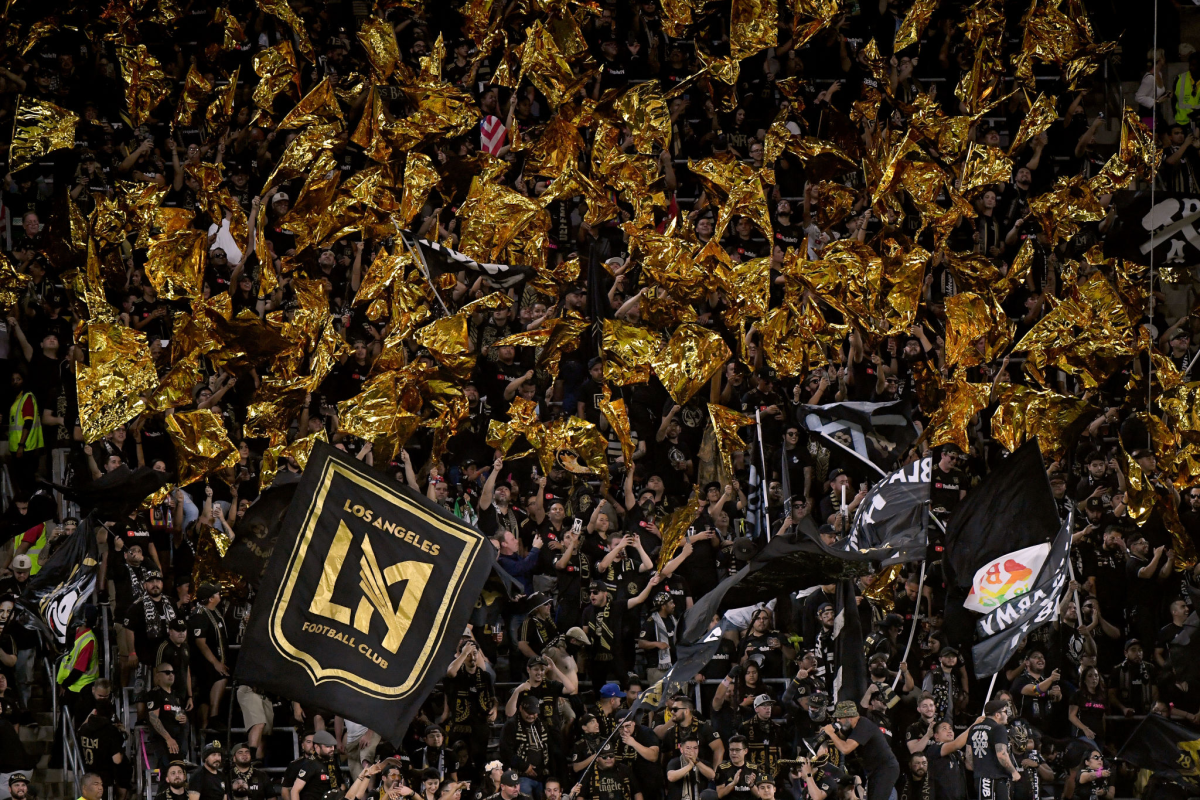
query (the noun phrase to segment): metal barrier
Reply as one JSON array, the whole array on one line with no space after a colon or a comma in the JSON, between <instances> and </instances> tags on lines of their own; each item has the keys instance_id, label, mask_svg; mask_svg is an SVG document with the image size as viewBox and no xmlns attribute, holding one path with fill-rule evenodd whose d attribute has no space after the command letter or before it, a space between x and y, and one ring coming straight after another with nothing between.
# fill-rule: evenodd
<instances>
[{"instance_id":1,"label":"metal barrier","mask_svg":"<svg viewBox=\"0 0 1200 800\"><path fill-rule=\"evenodd\" d=\"M53 662L49 659L43 659L50 692L52 699L52 711L57 731L62 738L63 752L62 764L64 772L69 773L77 796L81 795L81 777L88 770L80 749L76 731L70 711L65 705L60 708L58 703L57 684L55 677L58 661Z\"/></svg>"}]
</instances>

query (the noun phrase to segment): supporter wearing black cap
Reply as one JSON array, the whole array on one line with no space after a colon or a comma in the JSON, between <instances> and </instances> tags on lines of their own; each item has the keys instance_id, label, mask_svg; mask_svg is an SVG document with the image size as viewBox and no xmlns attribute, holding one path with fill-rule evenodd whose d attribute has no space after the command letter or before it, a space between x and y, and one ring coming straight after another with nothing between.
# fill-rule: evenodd
<instances>
[{"instance_id":1,"label":"supporter wearing black cap","mask_svg":"<svg viewBox=\"0 0 1200 800\"><path fill-rule=\"evenodd\" d=\"M227 800L230 793L229 781L223 768L224 751L220 742L213 739L201 748L201 766L193 772L188 781L188 796L194 800ZM198 794L198 798L191 797Z\"/></svg>"},{"instance_id":2,"label":"supporter wearing black cap","mask_svg":"<svg viewBox=\"0 0 1200 800\"><path fill-rule=\"evenodd\" d=\"M501 775L498 791L488 796L485 800L533 800L532 795L522 788L522 777L516 770L506 769Z\"/></svg>"},{"instance_id":3,"label":"supporter wearing black cap","mask_svg":"<svg viewBox=\"0 0 1200 800\"><path fill-rule=\"evenodd\" d=\"M505 723L501 732L499 750L500 759L520 775L522 791L539 796L542 791L542 784L554 765L560 764L561 744L557 735L553 735L542 720L540 699L528 694L518 702L518 713Z\"/></svg>"},{"instance_id":4,"label":"supporter wearing black cap","mask_svg":"<svg viewBox=\"0 0 1200 800\"><path fill-rule=\"evenodd\" d=\"M838 701L832 716L834 723L825 725L822 729L829 738L831 743L841 754L846 755L857 752L864 769L868 791L868 800L886 800L900 776L899 765L884 735L875 723L861 717L857 704L853 700Z\"/></svg>"},{"instance_id":5,"label":"supporter wearing black cap","mask_svg":"<svg viewBox=\"0 0 1200 800\"><path fill-rule=\"evenodd\" d=\"M517 646L522 655L528 658L540 655L548 643L556 639L560 635L552 617L551 598L540 592L535 592L526 599L527 613L520 626L517 639Z\"/></svg>"},{"instance_id":6,"label":"supporter wearing black cap","mask_svg":"<svg viewBox=\"0 0 1200 800\"><path fill-rule=\"evenodd\" d=\"M644 800L644 796L637 783L632 770L628 764L618 760L616 746L610 742L602 747L597 755L595 764L584 779L580 797L585 798L608 798L612 800Z\"/></svg>"},{"instance_id":7,"label":"supporter wearing black cap","mask_svg":"<svg viewBox=\"0 0 1200 800\"><path fill-rule=\"evenodd\" d=\"M441 726L435 724L431 724L425 727L424 736L424 747L419 748L412 756L412 768L422 770L432 770L439 780L457 781L460 767L454 752L444 747L445 741L445 732Z\"/></svg>"},{"instance_id":8,"label":"supporter wearing black cap","mask_svg":"<svg viewBox=\"0 0 1200 800\"><path fill-rule=\"evenodd\" d=\"M344 791L346 787L342 774L342 768L337 751L337 741L332 734L324 729L313 734L313 754L298 770L291 792L292 800L322 800L330 790Z\"/></svg>"},{"instance_id":9,"label":"supporter wearing black cap","mask_svg":"<svg viewBox=\"0 0 1200 800\"><path fill-rule=\"evenodd\" d=\"M144 663L152 666L156 659L159 646L168 640L170 623L178 617L177 610L171 600L163 594L163 575L156 569L148 569L143 577L143 592L125 611L122 622L129 652L131 664Z\"/></svg>"},{"instance_id":10,"label":"supporter wearing black cap","mask_svg":"<svg viewBox=\"0 0 1200 800\"><path fill-rule=\"evenodd\" d=\"M166 772L165 777L159 788L156 800L186 800L189 792L189 786L188 771L191 766L187 761L180 759L171 762Z\"/></svg>"},{"instance_id":11,"label":"supporter wearing black cap","mask_svg":"<svg viewBox=\"0 0 1200 800\"><path fill-rule=\"evenodd\" d=\"M534 697L539 703L539 712L543 721L552 732L559 733L563 723L563 718L558 707L558 702L560 698L576 694L578 688L576 679L561 672L550 657L539 655L529 657L526 665L528 676L526 680L514 688L507 701L505 708L506 717L512 718L517 715L520 705L528 697Z\"/></svg>"}]
</instances>

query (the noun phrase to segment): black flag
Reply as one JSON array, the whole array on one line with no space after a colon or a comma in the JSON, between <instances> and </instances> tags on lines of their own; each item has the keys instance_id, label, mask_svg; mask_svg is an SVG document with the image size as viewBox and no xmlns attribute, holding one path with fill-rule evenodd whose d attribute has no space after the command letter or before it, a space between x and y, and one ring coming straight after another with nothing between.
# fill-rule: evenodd
<instances>
[{"instance_id":1,"label":"black flag","mask_svg":"<svg viewBox=\"0 0 1200 800\"><path fill-rule=\"evenodd\" d=\"M516 286L532 275L532 269L525 267L479 262L458 251L445 247L439 243L422 239L412 240L423 257L432 279L448 272L455 273L464 270L470 270L484 276L490 280L495 288L506 289Z\"/></svg>"},{"instance_id":2,"label":"black flag","mask_svg":"<svg viewBox=\"0 0 1200 800\"><path fill-rule=\"evenodd\" d=\"M292 482L266 488L250 506L235 527L235 540L222 559L222 567L244 577L250 585L257 587L263 572L274 550L284 518L295 495L299 482Z\"/></svg>"},{"instance_id":3,"label":"black flag","mask_svg":"<svg viewBox=\"0 0 1200 800\"><path fill-rule=\"evenodd\" d=\"M838 583L833 631L834 651L834 671L833 690L834 700L852 700L858 704L866 691L868 679L862 628L853 581L844 577Z\"/></svg>"},{"instance_id":4,"label":"black flag","mask_svg":"<svg viewBox=\"0 0 1200 800\"><path fill-rule=\"evenodd\" d=\"M873 464L879 474L893 469L919 436L911 418L911 412L907 401L892 401L885 403L844 402L813 406L803 406L796 411L798 422L811 432L833 438L845 446L861 459ZM853 470L849 471L857 477L863 477Z\"/></svg>"},{"instance_id":5,"label":"black flag","mask_svg":"<svg viewBox=\"0 0 1200 800\"><path fill-rule=\"evenodd\" d=\"M1062 526L1048 556L1029 591L1006 602L976 620L976 636L980 641L972 649L976 678L989 677L1002 669L1017 648L1022 638L1031 631L1055 619L1060 598L1068 582L1072 522L1070 518Z\"/></svg>"},{"instance_id":6,"label":"black flag","mask_svg":"<svg viewBox=\"0 0 1200 800\"><path fill-rule=\"evenodd\" d=\"M946 587L968 591L979 567L1007 553L1051 541L1059 530L1060 521L1037 441L1033 438L1020 447L982 480L966 497L950 518L946 527L943 567Z\"/></svg>"},{"instance_id":7,"label":"black flag","mask_svg":"<svg viewBox=\"0 0 1200 800\"><path fill-rule=\"evenodd\" d=\"M932 461L928 456L889 473L871 488L858 507L848 535L840 544L847 551L871 555L873 559L881 561L884 566L920 560L925 557L926 543L924 520L927 513L926 502L929 498Z\"/></svg>"},{"instance_id":8,"label":"black flag","mask_svg":"<svg viewBox=\"0 0 1200 800\"><path fill-rule=\"evenodd\" d=\"M369 727L399 744L413 716L444 674L495 559L494 550L481 533L409 488L368 471L333 447L318 442L309 459L260 586L237 667L237 679L290 698L299 698Z\"/></svg>"},{"instance_id":9,"label":"black flag","mask_svg":"<svg viewBox=\"0 0 1200 800\"><path fill-rule=\"evenodd\" d=\"M713 589L695 602L684 618L681 643L694 643L705 635L712 617L728 609L764 602L802 587L833 582L842 576L851 577L871 571L867 559L844 553L829 554L804 531L812 526L807 516L799 522L798 529L773 538L737 573L724 579Z\"/></svg>"},{"instance_id":10,"label":"black flag","mask_svg":"<svg viewBox=\"0 0 1200 800\"><path fill-rule=\"evenodd\" d=\"M18 602L38 622L27 626L51 637L53 646L61 648L67 644L67 635L74 620L81 615L83 605L89 602L94 594L100 559L95 533L96 522L93 516L88 516L81 521L69 538L56 548L51 556L29 580Z\"/></svg>"},{"instance_id":11,"label":"black flag","mask_svg":"<svg viewBox=\"0 0 1200 800\"><path fill-rule=\"evenodd\" d=\"M132 471L124 464L96 479L79 487L49 484L79 505L84 515L94 510L99 521L116 521L125 520L130 512L136 509L147 499L170 481L167 473L155 470L151 467L141 467Z\"/></svg>"},{"instance_id":12,"label":"black flag","mask_svg":"<svg viewBox=\"0 0 1200 800\"><path fill-rule=\"evenodd\" d=\"M1143 719L1117 754L1116 758L1127 762L1141 769L1149 770L1169 780L1190 784L1194 788L1200 785L1200 729L1151 713Z\"/></svg>"}]
</instances>

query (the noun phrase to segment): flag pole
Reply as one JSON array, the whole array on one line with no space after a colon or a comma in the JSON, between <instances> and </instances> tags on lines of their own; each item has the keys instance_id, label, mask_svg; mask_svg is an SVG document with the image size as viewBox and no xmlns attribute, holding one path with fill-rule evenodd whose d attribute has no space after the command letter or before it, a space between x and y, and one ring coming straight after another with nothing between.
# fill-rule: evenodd
<instances>
[{"instance_id":1,"label":"flag pole","mask_svg":"<svg viewBox=\"0 0 1200 800\"><path fill-rule=\"evenodd\" d=\"M913 643L917 626L920 619L923 588L926 572L926 560L922 559L921 564L915 611L905 649L900 664L906 663ZM923 538L928 541L927 533L930 501L925 501L924 506L924 512L922 518ZM903 672L899 671L893 681L892 689L894 692L898 685Z\"/></svg>"},{"instance_id":2,"label":"flag pole","mask_svg":"<svg viewBox=\"0 0 1200 800\"><path fill-rule=\"evenodd\" d=\"M760 454L760 464L762 465L763 473L760 483L761 484L763 503L763 514L765 521L765 529L766 541L769 542L771 538L771 526L768 508L768 485L769 475L767 468L765 457L765 450L763 444L763 434L761 424L761 409L756 409L756 425Z\"/></svg>"},{"instance_id":3,"label":"flag pole","mask_svg":"<svg viewBox=\"0 0 1200 800\"><path fill-rule=\"evenodd\" d=\"M987 693L985 696L984 711L980 713L986 713L986 706L992 696L993 691L995 687L997 676L998 678L998 672L993 674Z\"/></svg>"},{"instance_id":4,"label":"flag pole","mask_svg":"<svg viewBox=\"0 0 1200 800\"><path fill-rule=\"evenodd\" d=\"M420 249L419 244L415 247L409 243L404 231L400 231L399 236L404 246L420 265L422 273L435 297L443 309L447 317L452 315L433 283L423 254Z\"/></svg>"}]
</instances>

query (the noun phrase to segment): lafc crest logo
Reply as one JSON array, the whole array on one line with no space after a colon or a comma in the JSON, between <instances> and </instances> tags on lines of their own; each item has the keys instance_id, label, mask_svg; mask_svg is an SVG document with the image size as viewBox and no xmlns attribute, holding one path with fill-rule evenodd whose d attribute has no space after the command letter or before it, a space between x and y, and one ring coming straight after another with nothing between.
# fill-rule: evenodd
<instances>
[{"instance_id":1,"label":"lafc crest logo","mask_svg":"<svg viewBox=\"0 0 1200 800\"><path fill-rule=\"evenodd\" d=\"M284 578L271 611L269 632L272 644L282 656L304 667L316 685L331 680L378 698L400 699L419 686L443 641L460 633L448 630L450 611L462 595L463 584L485 541L474 530L439 517L389 486L329 460L289 556Z\"/></svg>"}]
</instances>

